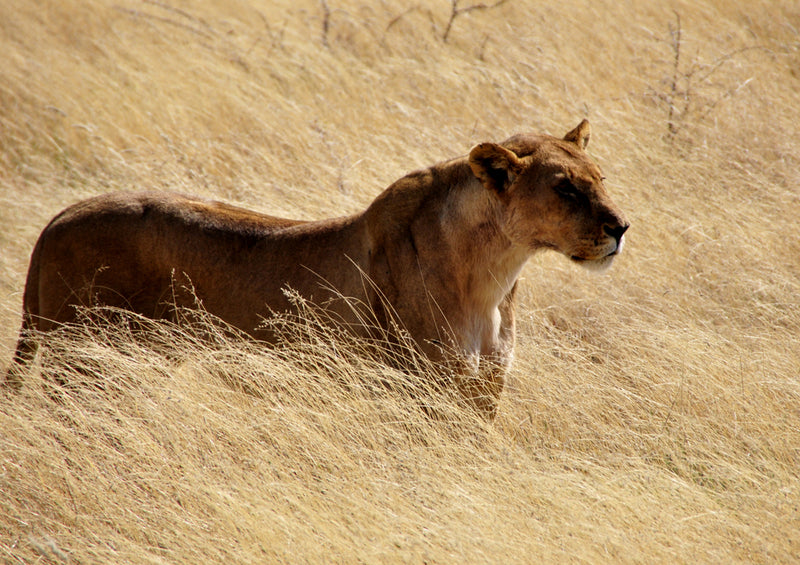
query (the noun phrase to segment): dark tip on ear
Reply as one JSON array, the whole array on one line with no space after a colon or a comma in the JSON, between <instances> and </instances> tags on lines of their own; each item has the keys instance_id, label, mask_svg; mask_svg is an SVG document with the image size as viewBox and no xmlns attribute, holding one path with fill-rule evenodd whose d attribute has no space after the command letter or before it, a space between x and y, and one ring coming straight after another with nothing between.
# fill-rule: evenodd
<instances>
[{"instance_id":1,"label":"dark tip on ear","mask_svg":"<svg viewBox=\"0 0 800 565\"><path fill-rule=\"evenodd\" d=\"M576 144L580 149L585 150L588 145L591 135L591 127L587 119L583 119L580 124L564 136L564 140Z\"/></svg>"}]
</instances>

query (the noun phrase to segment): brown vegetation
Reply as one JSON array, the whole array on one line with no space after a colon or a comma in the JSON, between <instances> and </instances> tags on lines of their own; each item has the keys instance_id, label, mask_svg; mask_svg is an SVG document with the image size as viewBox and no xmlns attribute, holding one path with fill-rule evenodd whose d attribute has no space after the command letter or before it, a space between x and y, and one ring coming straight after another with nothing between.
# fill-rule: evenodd
<instances>
[{"instance_id":1,"label":"brown vegetation","mask_svg":"<svg viewBox=\"0 0 800 565\"><path fill-rule=\"evenodd\" d=\"M521 131L562 132L563 126L587 115L595 130L589 152L602 168L610 191L632 221L625 252L606 275L587 273L555 253L539 253L527 266L520 281L517 355L495 423L487 426L441 397L438 420L429 420L396 384L404 378L343 336L331 335L314 323L314 310L291 325L300 342L267 351L201 324L198 329L154 324L143 341L125 323L57 332L48 338L29 387L0 399L0 560L11 562L415 562L792 562L800 552L800 443L797 335L800 331L800 237L795 225L800 209L798 9L795 2L562 2L553 6L517 1L460 14L442 39L454 5L445 1L421 11L417 3L275 2L267 9L246 3L123 1L0 3L0 343L9 362L19 325L25 269L37 235L55 212L84 197L120 190L175 190L234 202L273 215L313 219L361 211L381 189L405 173ZM42 380L40 373L58 374L70 387Z\"/></svg>"}]
</instances>

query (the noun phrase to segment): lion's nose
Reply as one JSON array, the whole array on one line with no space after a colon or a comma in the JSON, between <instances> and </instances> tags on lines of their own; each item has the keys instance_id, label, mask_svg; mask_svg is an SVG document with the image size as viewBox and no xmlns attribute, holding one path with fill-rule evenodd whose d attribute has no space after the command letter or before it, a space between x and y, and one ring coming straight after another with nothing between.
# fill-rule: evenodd
<instances>
[{"instance_id":1,"label":"lion's nose","mask_svg":"<svg viewBox=\"0 0 800 565\"><path fill-rule=\"evenodd\" d=\"M605 224L603 227L605 233L614 238L617 243L619 243L623 235L629 227L629 224L619 225L615 225Z\"/></svg>"}]
</instances>

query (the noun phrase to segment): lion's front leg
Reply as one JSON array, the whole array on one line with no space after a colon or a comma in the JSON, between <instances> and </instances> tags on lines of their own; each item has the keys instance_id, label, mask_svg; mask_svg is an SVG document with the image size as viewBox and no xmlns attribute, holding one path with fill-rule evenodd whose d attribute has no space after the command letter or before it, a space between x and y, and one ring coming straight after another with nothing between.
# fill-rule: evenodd
<instances>
[{"instance_id":1,"label":"lion's front leg","mask_svg":"<svg viewBox=\"0 0 800 565\"><path fill-rule=\"evenodd\" d=\"M490 422L496 417L499 400L505 385L505 375L512 362L515 343L515 325L514 304L515 284L498 307L499 325L489 341L484 343L481 353L474 355L474 362L471 370L462 380L460 386L461 392L470 404Z\"/></svg>"},{"instance_id":2,"label":"lion's front leg","mask_svg":"<svg viewBox=\"0 0 800 565\"><path fill-rule=\"evenodd\" d=\"M461 393L470 406L476 410L486 421L493 421L496 416L499 401L505 382L504 370L490 369L492 370L481 370L476 373L462 377L459 387Z\"/></svg>"},{"instance_id":3,"label":"lion's front leg","mask_svg":"<svg viewBox=\"0 0 800 565\"><path fill-rule=\"evenodd\" d=\"M505 375L508 365L504 355L473 355L470 363L465 363L457 379L457 384L459 392L469 406L476 410L486 421L493 421L496 416L500 397L505 385Z\"/></svg>"}]
</instances>

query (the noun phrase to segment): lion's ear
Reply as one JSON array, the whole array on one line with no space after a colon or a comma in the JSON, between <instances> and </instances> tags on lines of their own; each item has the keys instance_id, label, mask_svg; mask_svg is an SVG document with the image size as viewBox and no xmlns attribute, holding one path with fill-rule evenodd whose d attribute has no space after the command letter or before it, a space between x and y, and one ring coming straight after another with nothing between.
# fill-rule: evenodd
<instances>
[{"instance_id":1,"label":"lion's ear","mask_svg":"<svg viewBox=\"0 0 800 565\"><path fill-rule=\"evenodd\" d=\"M497 193L503 193L522 169L522 164L517 155L502 146L491 143L482 143L472 149L469 156L469 164L474 174L486 188Z\"/></svg>"},{"instance_id":2,"label":"lion's ear","mask_svg":"<svg viewBox=\"0 0 800 565\"><path fill-rule=\"evenodd\" d=\"M583 119L580 124L564 136L564 140L576 144L580 149L585 150L589 142L591 134L591 127L587 119Z\"/></svg>"}]
</instances>

